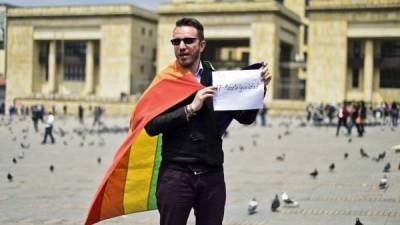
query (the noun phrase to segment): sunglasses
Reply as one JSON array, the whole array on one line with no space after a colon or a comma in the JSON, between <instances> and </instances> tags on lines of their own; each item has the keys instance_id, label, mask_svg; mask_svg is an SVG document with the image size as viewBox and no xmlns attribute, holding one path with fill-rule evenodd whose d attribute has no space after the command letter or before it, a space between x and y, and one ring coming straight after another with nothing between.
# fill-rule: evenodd
<instances>
[{"instance_id":1,"label":"sunglasses","mask_svg":"<svg viewBox=\"0 0 400 225\"><path fill-rule=\"evenodd\" d=\"M171 40L172 45L176 46L180 45L180 44L182 40L185 45L194 43L196 39L200 39L198 38L184 38L182 39L176 38Z\"/></svg>"}]
</instances>

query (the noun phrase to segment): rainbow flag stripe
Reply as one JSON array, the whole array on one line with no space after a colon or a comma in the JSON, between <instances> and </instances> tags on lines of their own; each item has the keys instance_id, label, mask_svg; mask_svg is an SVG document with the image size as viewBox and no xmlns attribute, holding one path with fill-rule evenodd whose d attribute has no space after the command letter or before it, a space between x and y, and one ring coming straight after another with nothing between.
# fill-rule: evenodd
<instances>
[{"instance_id":1,"label":"rainbow flag stripe","mask_svg":"<svg viewBox=\"0 0 400 225\"><path fill-rule=\"evenodd\" d=\"M130 131L122 144L117 151L112 164L108 169L96 193L86 218L85 225L90 225L106 219L135 212L157 209L155 194L159 168L161 160L162 135L151 137L144 131L144 126L152 119L174 105L178 103L203 87L200 83L196 81L192 73L175 63L173 63L156 76L139 100L132 112L130 123Z\"/></svg>"}]
</instances>

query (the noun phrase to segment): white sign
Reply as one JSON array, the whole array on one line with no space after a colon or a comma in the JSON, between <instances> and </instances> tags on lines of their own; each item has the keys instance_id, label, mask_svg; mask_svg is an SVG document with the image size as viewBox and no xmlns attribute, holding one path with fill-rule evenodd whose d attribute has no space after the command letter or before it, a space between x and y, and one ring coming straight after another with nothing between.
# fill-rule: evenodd
<instances>
[{"instance_id":1,"label":"white sign","mask_svg":"<svg viewBox=\"0 0 400 225\"><path fill-rule=\"evenodd\" d=\"M238 70L236 71L214 71L212 74L213 86L217 87L217 94L213 97L214 109L215 111L232 110L236 110L259 109L263 107L264 89L264 83L261 79L260 75L261 71L259 70Z\"/></svg>"}]
</instances>

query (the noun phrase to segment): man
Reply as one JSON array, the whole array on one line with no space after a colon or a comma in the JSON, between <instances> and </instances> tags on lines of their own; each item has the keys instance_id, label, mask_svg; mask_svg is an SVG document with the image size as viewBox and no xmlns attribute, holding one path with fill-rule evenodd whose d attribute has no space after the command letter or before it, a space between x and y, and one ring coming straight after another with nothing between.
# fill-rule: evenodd
<instances>
[{"instance_id":1,"label":"man","mask_svg":"<svg viewBox=\"0 0 400 225\"><path fill-rule=\"evenodd\" d=\"M337 115L338 119L337 127L336 132L336 136L340 135L339 134L340 128L342 125L347 129L347 134L350 135L350 130L347 124L347 119L350 113L349 112L347 109L346 103L344 101L342 106L341 106Z\"/></svg>"},{"instance_id":2,"label":"man","mask_svg":"<svg viewBox=\"0 0 400 225\"><path fill-rule=\"evenodd\" d=\"M241 123L246 124L252 124L257 116L258 110L215 112L213 108L212 98L217 91L212 85L211 69L200 61L200 56L206 45L204 38L202 24L194 18L182 18L176 22L171 42L174 48L176 59L176 63L192 72L196 79L205 87L151 120L144 128L151 137L163 133L162 157L157 186L157 205L160 215L160 225L186 225L190 210L194 208L197 225L222 225L226 196L226 192L222 165L223 161L222 141L221 136L224 132L227 125L226 120L235 119ZM267 85L271 79L267 67L263 65L261 71L261 78Z\"/></svg>"},{"instance_id":3,"label":"man","mask_svg":"<svg viewBox=\"0 0 400 225\"><path fill-rule=\"evenodd\" d=\"M45 128L44 140L43 138L42 144L46 144L47 140L48 135L49 136L51 140L51 143L54 144L55 142L55 140L52 133L54 120L54 116L52 112L49 112L47 117L46 120L45 125L46 123Z\"/></svg>"}]
</instances>

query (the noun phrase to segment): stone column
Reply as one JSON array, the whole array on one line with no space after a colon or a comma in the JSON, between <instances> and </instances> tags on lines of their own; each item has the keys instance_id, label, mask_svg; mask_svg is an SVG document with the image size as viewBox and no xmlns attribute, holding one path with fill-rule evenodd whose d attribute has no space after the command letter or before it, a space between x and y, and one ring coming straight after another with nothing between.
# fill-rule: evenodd
<instances>
[{"instance_id":1,"label":"stone column","mask_svg":"<svg viewBox=\"0 0 400 225\"><path fill-rule=\"evenodd\" d=\"M373 70L374 72L373 57L374 53L373 52L373 40L369 39L365 41L364 66L364 76L363 74L364 82L363 88L364 92L364 100L367 101L371 101L372 99L373 85Z\"/></svg>"},{"instance_id":2,"label":"stone column","mask_svg":"<svg viewBox=\"0 0 400 225\"><path fill-rule=\"evenodd\" d=\"M48 67L48 93L55 93L56 89L56 81L57 83L56 74L56 41L54 41L56 40L50 41L49 46Z\"/></svg>"},{"instance_id":3,"label":"stone column","mask_svg":"<svg viewBox=\"0 0 400 225\"><path fill-rule=\"evenodd\" d=\"M94 45L93 41L87 41L86 44L86 66L85 70L86 74L85 83L85 87L83 93L84 95L88 95L93 93L94 79Z\"/></svg>"}]
</instances>

